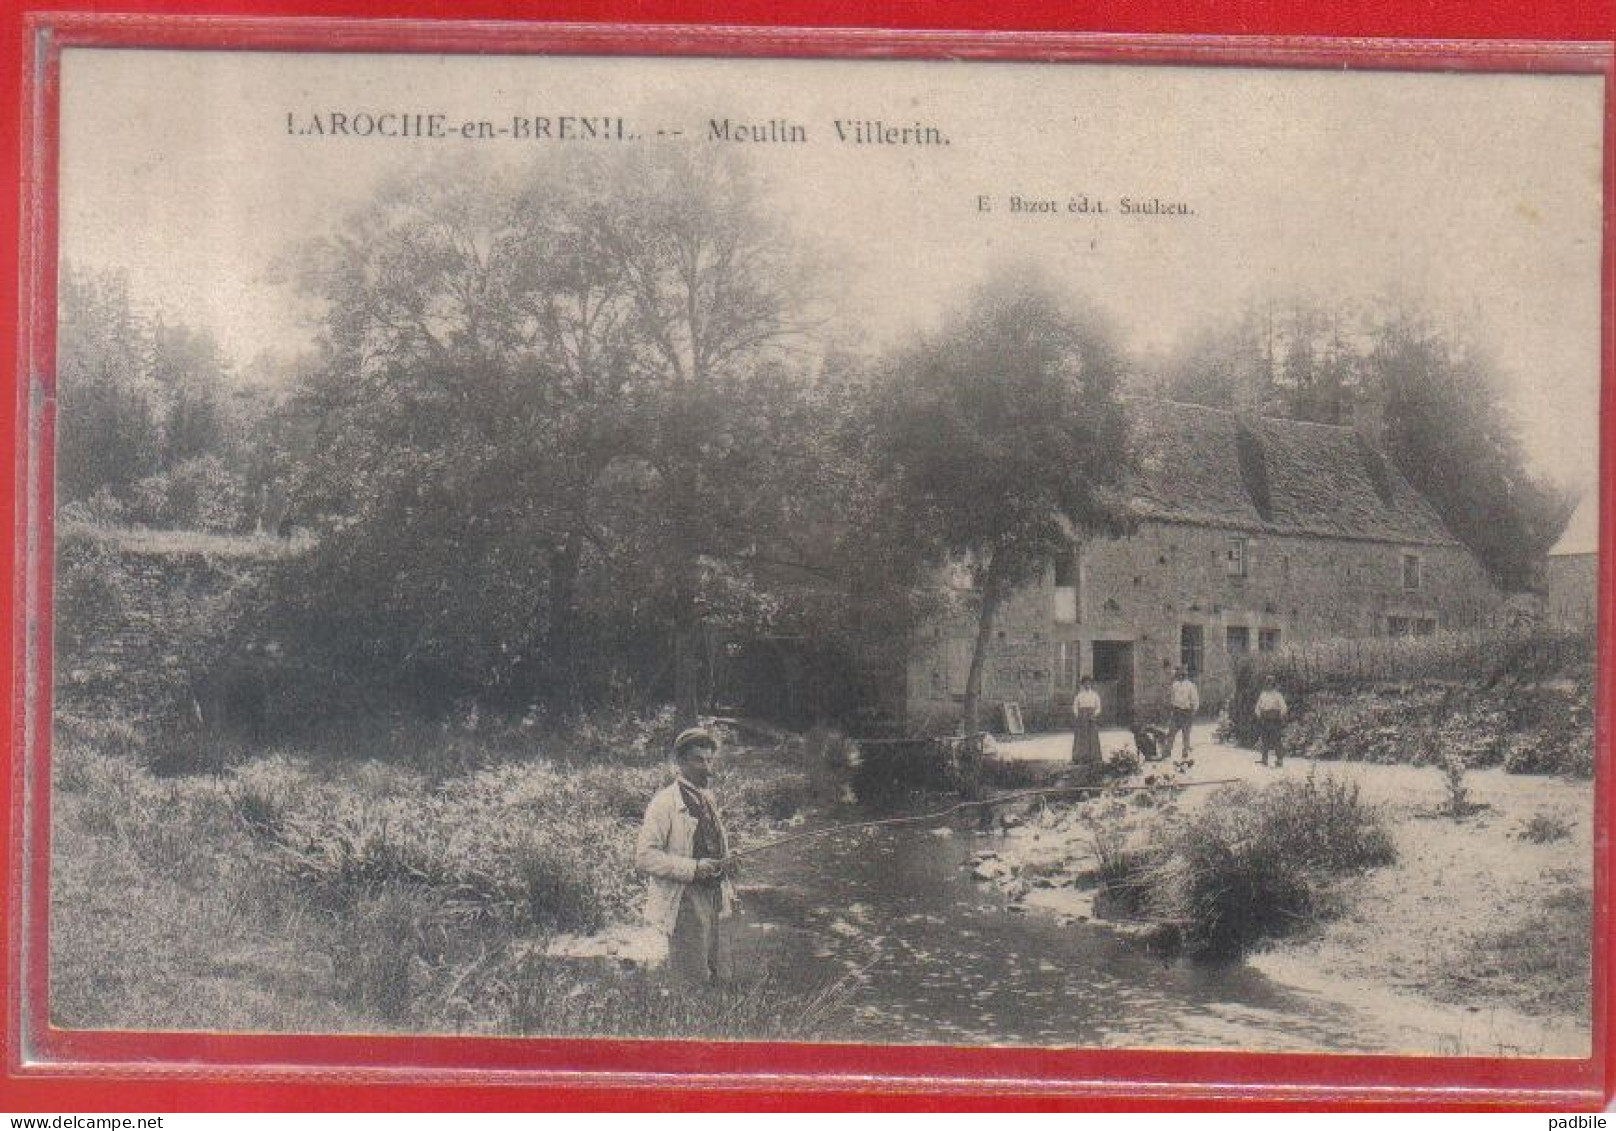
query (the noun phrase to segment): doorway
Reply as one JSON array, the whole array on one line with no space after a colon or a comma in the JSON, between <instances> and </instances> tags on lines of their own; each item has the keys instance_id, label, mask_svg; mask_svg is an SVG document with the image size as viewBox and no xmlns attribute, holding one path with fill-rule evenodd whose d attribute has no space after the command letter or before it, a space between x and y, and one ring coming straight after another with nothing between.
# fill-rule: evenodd
<instances>
[{"instance_id":1,"label":"doorway","mask_svg":"<svg viewBox=\"0 0 1616 1131\"><path fill-rule=\"evenodd\" d=\"M1133 718L1134 669L1133 662L1133 643L1129 641L1094 641L1093 646L1093 678L1102 703L1102 722L1112 725L1131 725Z\"/></svg>"}]
</instances>

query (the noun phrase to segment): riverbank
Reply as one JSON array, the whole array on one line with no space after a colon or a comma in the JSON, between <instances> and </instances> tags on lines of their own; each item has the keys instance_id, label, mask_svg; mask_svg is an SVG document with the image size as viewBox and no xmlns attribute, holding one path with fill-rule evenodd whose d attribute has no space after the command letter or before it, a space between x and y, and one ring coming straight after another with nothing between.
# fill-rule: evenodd
<instances>
[{"instance_id":1,"label":"riverbank","mask_svg":"<svg viewBox=\"0 0 1616 1131\"><path fill-rule=\"evenodd\" d=\"M1329 1000L1355 1004L1399 1024L1408 1051L1465 1055L1587 1055L1589 1037L1593 800L1590 782L1480 770L1465 774L1466 809L1455 818L1448 779L1435 767L1288 760L1282 768L1262 767L1251 751L1215 744L1208 725L1195 734L1195 780L1232 778L1258 785L1318 774L1356 785L1363 800L1379 809L1398 853L1396 863L1346 878L1334 887L1330 911L1248 957L1253 968L1282 983ZM1020 823L983 842L974 869L1019 903L1072 919L1104 918L1096 912L1094 830L1079 804L1028 808ZM1024 759L1070 740L1059 735L1011 745L1010 757ZM1175 803L1187 810L1219 802L1216 789L1189 790ZM1113 920L1120 929L1150 941L1151 925Z\"/></svg>"},{"instance_id":2,"label":"riverbank","mask_svg":"<svg viewBox=\"0 0 1616 1131\"><path fill-rule=\"evenodd\" d=\"M310 1032L418 1032L808 1039L831 1003L813 990L787 994L760 975L722 995L671 995L661 979L619 962L581 961L568 944L637 922L644 888L633 869L633 842L648 798L669 779L660 727L645 725L642 733L538 735L526 730L378 723L268 750L216 774L160 776L147 767L163 753L138 745L138 734L107 723L59 728L54 746L50 894L51 1019L62 1027ZM732 833L747 840L770 837L809 803L810 777L769 749L734 747L727 758L725 794Z\"/></svg>"}]
</instances>

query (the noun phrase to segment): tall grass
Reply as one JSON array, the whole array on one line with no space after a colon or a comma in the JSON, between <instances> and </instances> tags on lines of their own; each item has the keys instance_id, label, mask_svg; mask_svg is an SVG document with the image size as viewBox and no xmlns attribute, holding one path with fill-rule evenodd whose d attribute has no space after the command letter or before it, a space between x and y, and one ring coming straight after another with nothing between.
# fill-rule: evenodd
<instances>
[{"instance_id":1,"label":"tall grass","mask_svg":"<svg viewBox=\"0 0 1616 1131\"><path fill-rule=\"evenodd\" d=\"M1503 678L1528 679L1551 677L1573 667L1593 662L1595 645L1592 628L1519 623L1409 637L1370 637L1329 639L1286 647L1276 652L1247 657L1240 666L1248 674L1240 684L1258 687L1263 677L1272 677L1300 693L1320 688L1391 682L1447 681L1490 682Z\"/></svg>"},{"instance_id":2,"label":"tall grass","mask_svg":"<svg viewBox=\"0 0 1616 1131\"><path fill-rule=\"evenodd\" d=\"M341 746L285 746L217 773L161 777L150 769L150 740L116 727L81 727L59 735L53 758L52 1005L57 1020L77 1026L505 1031L634 1032L671 1013L659 996L600 964L532 963L524 980L512 973L518 955L542 953L547 938L636 919L644 890L632 867L632 845L646 802L667 779L667 768L632 747L615 762L594 751L571 759L540 758L504 737L486 742L461 734L455 772L416 766L416 750L385 761L372 757L396 731L384 722L369 734L349 729ZM753 836L794 815L809 793L803 774L744 756L728 773L726 813L737 837ZM710 1008L701 1031L737 1037L780 1033L785 1022L764 1021L771 1009L800 1018L800 1005L766 984L752 989L746 1003ZM534 1013L539 996L550 1003L551 1016Z\"/></svg>"}]
</instances>

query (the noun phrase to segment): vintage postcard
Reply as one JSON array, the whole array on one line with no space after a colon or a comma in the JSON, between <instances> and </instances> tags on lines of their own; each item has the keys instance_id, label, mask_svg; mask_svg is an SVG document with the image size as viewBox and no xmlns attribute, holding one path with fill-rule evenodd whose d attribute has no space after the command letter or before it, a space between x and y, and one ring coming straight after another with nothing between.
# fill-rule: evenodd
<instances>
[{"instance_id":1,"label":"vintage postcard","mask_svg":"<svg viewBox=\"0 0 1616 1131\"><path fill-rule=\"evenodd\" d=\"M67 48L59 56L52 491L38 518L53 553L46 946L49 1025L62 1032L342 1033L1586 1058L1592 1046L1596 762L1594 714L1606 85L1604 74L1069 63Z\"/></svg>"}]
</instances>

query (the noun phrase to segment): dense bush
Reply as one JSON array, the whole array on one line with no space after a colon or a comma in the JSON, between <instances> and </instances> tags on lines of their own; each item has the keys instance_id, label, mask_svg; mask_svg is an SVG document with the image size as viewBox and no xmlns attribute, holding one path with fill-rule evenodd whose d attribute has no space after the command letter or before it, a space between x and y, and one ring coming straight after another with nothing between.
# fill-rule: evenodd
<instances>
[{"instance_id":1,"label":"dense bush","mask_svg":"<svg viewBox=\"0 0 1616 1131\"><path fill-rule=\"evenodd\" d=\"M185 460L136 482L130 487L126 515L130 521L153 527L229 533L242 527L248 510L246 484L216 455L211 453Z\"/></svg>"},{"instance_id":2,"label":"dense bush","mask_svg":"<svg viewBox=\"0 0 1616 1131\"><path fill-rule=\"evenodd\" d=\"M1561 677L1524 682L1504 679L1492 684L1427 681L1359 687L1326 687L1304 694L1287 693L1292 709L1286 744L1293 753L1317 759L1417 765L1436 764L1455 756L1471 769L1501 766L1513 773L1551 773L1586 778L1593 772L1593 670L1590 666L1573 669ZM1230 737L1238 739L1241 729L1232 726Z\"/></svg>"},{"instance_id":3,"label":"dense bush","mask_svg":"<svg viewBox=\"0 0 1616 1131\"><path fill-rule=\"evenodd\" d=\"M1361 800L1356 785L1311 777L1299 782L1282 782L1260 789L1244 784L1226 787L1200 807L1184 813L1174 808L1147 825L1118 809L1112 820L1099 823L1093 839L1100 883L1111 909L1126 916L1156 919L1172 926L1187 953L1212 957L1237 956L1268 937L1283 935L1329 912L1329 886L1334 877L1393 862L1396 850L1379 813Z\"/></svg>"}]
</instances>

